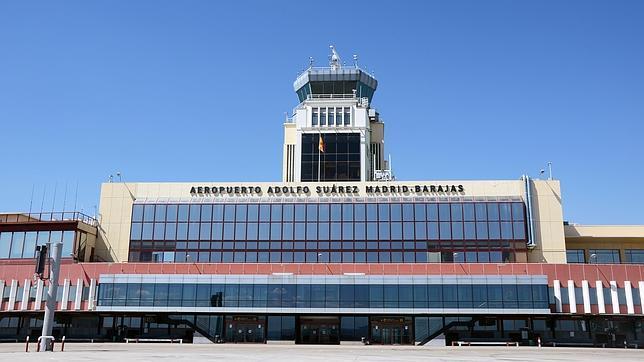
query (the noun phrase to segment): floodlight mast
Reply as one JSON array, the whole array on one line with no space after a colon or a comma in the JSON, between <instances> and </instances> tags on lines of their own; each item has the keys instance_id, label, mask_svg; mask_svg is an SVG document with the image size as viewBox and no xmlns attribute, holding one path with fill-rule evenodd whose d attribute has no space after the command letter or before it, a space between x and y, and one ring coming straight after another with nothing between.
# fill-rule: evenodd
<instances>
[{"instance_id":1,"label":"floodlight mast","mask_svg":"<svg viewBox=\"0 0 644 362\"><path fill-rule=\"evenodd\" d=\"M55 242L52 247L52 257L50 261L49 288L48 288L46 304L42 330L42 336L40 340L40 352L53 351L53 346L52 333L54 321L54 315L57 303L56 298L58 285L58 281L60 273L60 262L62 255L62 242ZM43 269L39 276L43 280L44 269L44 264L36 266Z\"/></svg>"}]
</instances>

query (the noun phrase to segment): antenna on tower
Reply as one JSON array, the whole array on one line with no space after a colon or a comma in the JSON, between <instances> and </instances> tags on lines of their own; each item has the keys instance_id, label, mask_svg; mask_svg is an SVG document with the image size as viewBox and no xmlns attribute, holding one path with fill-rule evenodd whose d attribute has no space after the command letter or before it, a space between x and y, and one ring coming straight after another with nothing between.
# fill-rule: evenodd
<instances>
[{"instance_id":1,"label":"antenna on tower","mask_svg":"<svg viewBox=\"0 0 644 362\"><path fill-rule=\"evenodd\" d=\"M330 44L330 48L332 53L330 59L330 65L333 70L337 70L337 69L341 68L341 59L334 46Z\"/></svg>"},{"instance_id":2,"label":"antenna on tower","mask_svg":"<svg viewBox=\"0 0 644 362\"><path fill-rule=\"evenodd\" d=\"M309 57L309 68L312 68L314 63L314 59L313 57Z\"/></svg>"},{"instance_id":3,"label":"antenna on tower","mask_svg":"<svg viewBox=\"0 0 644 362\"><path fill-rule=\"evenodd\" d=\"M353 55L354 67L357 68L358 68L358 55L356 54Z\"/></svg>"}]
</instances>

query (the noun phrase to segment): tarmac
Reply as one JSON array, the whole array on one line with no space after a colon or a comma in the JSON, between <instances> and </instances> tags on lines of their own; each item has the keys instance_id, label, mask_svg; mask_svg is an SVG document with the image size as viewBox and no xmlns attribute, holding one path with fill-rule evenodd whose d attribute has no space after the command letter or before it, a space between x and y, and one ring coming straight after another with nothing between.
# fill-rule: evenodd
<instances>
[{"instance_id":1,"label":"tarmac","mask_svg":"<svg viewBox=\"0 0 644 362\"><path fill-rule=\"evenodd\" d=\"M224 361L358 361L463 361L592 361L644 361L644 350L627 349L552 347L499 347L495 346L445 347L399 346L329 345L215 344L160 344L142 343L138 344L110 343L66 343L64 352L59 351L60 345L55 346L55 352L35 352L36 343L31 343L30 348L32 352L25 352L25 343L2 343L0 347L0 361L30 361L37 360L60 361L189 361L211 360Z\"/></svg>"}]
</instances>

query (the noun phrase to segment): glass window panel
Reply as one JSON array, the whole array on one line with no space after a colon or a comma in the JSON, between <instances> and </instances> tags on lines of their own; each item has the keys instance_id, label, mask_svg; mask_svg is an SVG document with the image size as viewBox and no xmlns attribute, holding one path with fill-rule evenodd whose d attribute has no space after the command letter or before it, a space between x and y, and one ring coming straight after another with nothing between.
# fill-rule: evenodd
<instances>
[{"instance_id":1,"label":"glass window panel","mask_svg":"<svg viewBox=\"0 0 644 362\"><path fill-rule=\"evenodd\" d=\"M526 239L525 230L525 225L523 221L518 221L520 222L514 222L513 225L513 231L514 239L517 240L524 240Z\"/></svg>"},{"instance_id":2,"label":"glass window panel","mask_svg":"<svg viewBox=\"0 0 644 362\"><path fill-rule=\"evenodd\" d=\"M317 240L317 223L313 222L308 222L306 225L306 240Z\"/></svg>"},{"instance_id":3,"label":"glass window panel","mask_svg":"<svg viewBox=\"0 0 644 362\"><path fill-rule=\"evenodd\" d=\"M214 240L222 240L222 223L214 223L212 224L211 233L211 239Z\"/></svg>"},{"instance_id":4,"label":"glass window panel","mask_svg":"<svg viewBox=\"0 0 644 362\"><path fill-rule=\"evenodd\" d=\"M236 211L235 220L238 222L242 221L246 221L247 215L247 205L243 204L237 204L236 207Z\"/></svg>"},{"instance_id":5,"label":"glass window panel","mask_svg":"<svg viewBox=\"0 0 644 362\"><path fill-rule=\"evenodd\" d=\"M198 222L200 219L200 213L201 205L190 205L190 211L189 209L190 214L189 221L194 222Z\"/></svg>"},{"instance_id":6,"label":"glass window panel","mask_svg":"<svg viewBox=\"0 0 644 362\"><path fill-rule=\"evenodd\" d=\"M452 238L451 233L451 224L448 222L440 222L440 239L443 240L449 240Z\"/></svg>"},{"instance_id":7,"label":"glass window panel","mask_svg":"<svg viewBox=\"0 0 644 362\"><path fill-rule=\"evenodd\" d=\"M452 222L452 239L458 240L462 240L464 235L463 234L463 223L461 222Z\"/></svg>"},{"instance_id":8,"label":"glass window panel","mask_svg":"<svg viewBox=\"0 0 644 362\"><path fill-rule=\"evenodd\" d=\"M391 235L390 235L392 240L401 240L402 238L402 223L400 222L391 222Z\"/></svg>"},{"instance_id":9,"label":"glass window panel","mask_svg":"<svg viewBox=\"0 0 644 362\"><path fill-rule=\"evenodd\" d=\"M438 221L438 204L427 204L427 220L430 221Z\"/></svg>"},{"instance_id":10,"label":"glass window panel","mask_svg":"<svg viewBox=\"0 0 644 362\"><path fill-rule=\"evenodd\" d=\"M282 221L287 222L292 222L294 217L294 205L290 204L285 204L287 205L282 205Z\"/></svg>"},{"instance_id":11,"label":"glass window panel","mask_svg":"<svg viewBox=\"0 0 644 362\"><path fill-rule=\"evenodd\" d=\"M518 221L523 221L524 219L524 207L523 203L512 203L512 216L513 220Z\"/></svg>"},{"instance_id":12,"label":"glass window panel","mask_svg":"<svg viewBox=\"0 0 644 362\"><path fill-rule=\"evenodd\" d=\"M303 223L295 223L295 240L305 240L305 224Z\"/></svg>"},{"instance_id":13,"label":"glass window panel","mask_svg":"<svg viewBox=\"0 0 644 362\"><path fill-rule=\"evenodd\" d=\"M463 223L464 229L464 239L471 240L475 239L476 237L476 227L474 222L465 222Z\"/></svg>"},{"instance_id":14,"label":"glass window panel","mask_svg":"<svg viewBox=\"0 0 644 362\"><path fill-rule=\"evenodd\" d=\"M498 222L489 222L488 224L488 228L489 238L492 239L500 239L501 235L500 234L500 226Z\"/></svg>"},{"instance_id":15,"label":"glass window panel","mask_svg":"<svg viewBox=\"0 0 644 362\"><path fill-rule=\"evenodd\" d=\"M246 223L242 222L237 222L235 225L235 240L246 240Z\"/></svg>"},{"instance_id":16,"label":"glass window panel","mask_svg":"<svg viewBox=\"0 0 644 362\"><path fill-rule=\"evenodd\" d=\"M150 222L154 220L154 205L145 205L144 208L144 217L143 221L145 221Z\"/></svg>"},{"instance_id":17,"label":"glass window panel","mask_svg":"<svg viewBox=\"0 0 644 362\"><path fill-rule=\"evenodd\" d=\"M296 204L295 207L295 221L305 221L306 219L306 210L305 205L301 204Z\"/></svg>"},{"instance_id":18,"label":"glass window panel","mask_svg":"<svg viewBox=\"0 0 644 362\"><path fill-rule=\"evenodd\" d=\"M425 222L415 222L415 239L418 240L423 240L427 239L427 235L426 224ZM407 235L405 235L405 238L407 238Z\"/></svg>"},{"instance_id":19,"label":"glass window panel","mask_svg":"<svg viewBox=\"0 0 644 362\"><path fill-rule=\"evenodd\" d=\"M188 224L186 223L180 223L178 224L177 225L177 240L187 240L188 234Z\"/></svg>"},{"instance_id":20,"label":"glass window panel","mask_svg":"<svg viewBox=\"0 0 644 362\"><path fill-rule=\"evenodd\" d=\"M13 237L11 249L10 258L21 258L22 256L23 247L24 241L24 232L13 232Z\"/></svg>"},{"instance_id":21,"label":"glass window panel","mask_svg":"<svg viewBox=\"0 0 644 362\"><path fill-rule=\"evenodd\" d=\"M489 203L487 204L488 212L488 220L494 221L498 221L499 219L499 214L498 203Z\"/></svg>"},{"instance_id":22,"label":"glass window panel","mask_svg":"<svg viewBox=\"0 0 644 362\"><path fill-rule=\"evenodd\" d=\"M282 205L280 204L275 204L271 205L271 218L272 222L280 222L282 219Z\"/></svg>"},{"instance_id":23,"label":"glass window panel","mask_svg":"<svg viewBox=\"0 0 644 362\"><path fill-rule=\"evenodd\" d=\"M501 238L509 240L513 239L512 228L513 230L512 223L510 222L501 222Z\"/></svg>"},{"instance_id":24,"label":"glass window panel","mask_svg":"<svg viewBox=\"0 0 644 362\"><path fill-rule=\"evenodd\" d=\"M165 221L166 217L166 205L156 205L154 220L155 218L155 221Z\"/></svg>"},{"instance_id":25,"label":"glass window panel","mask_svg":"<svg viewBox=\"0 0 644 362\"><path fill-rule=\"evenodd\" d=\"M189 229L188 236L188 240L199 240L200 223L189 223Z\"/></svg>"},{"instance_id":26,"label":"glass window panel","mask_svg":"<svg viewBox=\"0 0 644 362\"><path fill-rule=\"evenodd\" d=\"M224 223L223 239L226 240L233 240L234 238L234 223L228 222Z\"/></svg>"},{"instance_id":27,"label":"glass window panel","mask_svg":"<svg viewBox=\"0 0 644 362\"><path fill-rule=\"evenodd\" d=\"M210 222L212 219L212 205L202 205L201 208L201 216L200 220L203 222ZM157 208L158 210L158 205Z\"/></svg>"},{"instance_id":28,"label":"glass window panel","mask_svg":"<svg viewBox=\"0 0 644 362\"><path fill-rule=\"evenodd\" d=\"M365 204L354 204L354 220L357 221L365 221L366 215L366 209Z\"/></svg>"},{"instance_id":29,"label":"glass window panel","mask_svg":"<svg viewBox=\"0 0 644 362\"><path fill-rule=\"evenodd\" d=\"M35 254L35 250L37 238L37 232L26 232L24 244L23 258L34 258ZM67 257L71 255L71 247L66 244L73 244L73 239L74 231L69 231L65 233L71 233L72 236L72 240L64 240L65 246L63 249L62 257Z\"/></svg>"},{"instance_id":30,"label":"glass window panel","mask_svg":"<svg viewBox=\"0 0 644 362\"><path fill-rule=\"evenodd\" d=\"M487 222L476 221L476 232L477 240L489 239L488 238L488 230L487 226L488 226Z\"/></svg>"},{"instance_id":31,"label":"glass window panel","mask_svg":"<svg viewBox=\"0 0 644 362\"><path fill-rule=\"evenodd\" d=\"M166 210L166 221L172 221L170 222L177 221L177 219L178 205L170 204L172 205L167 205Z\"/></svg>"},{"instance_id":32,"label":"glass window panel","mask_svg":"<svg viewBox=\"0 0 644 362\"><path fill-rule=\"evenodd\" d=\"M179 205L178 208L178 221L185 222L189 221L188 220L188 210L189 212L188 205L183 204L185 205Z\"/></svg>"},{"instance_id":33,"label":"glass window panel","mask_svg":"<svg viewBox=\"0 0 644 362\"><path fill-rule=\"evenodd\" d=\"M463 206L463 220L468 221L475 221L475 213L474 204L470 203L464 203Z\"/></svg>"},{"instance_id":34,"label":"glass window panel","mask_svg":"<svg viewBox=\"0 0 644 362\"><path fill-rule=\"evenodd\" d=\"M426 219L426 206L425 204L417 203L418 204L414 204L414 220L417 221L425 221Z\"/></svg>"},{"instance_id":35,"label":"glass window panel","mask_svg":"<svg viewBox=\"0 0 644 362\"><path fill-rule=\"evenodd\" d=\"M479 221L483 221L487 220L487 208L486 204L482 203L476 203L475 206L476 220Z\"/></svg>"},{"instance_id":36,"label":"glass window panel","mask_svg":"<svg viewBox=\"0 0 644 362\"><path fill-rule=\"evenodd\" d=\"M357 240L365 240L366 238L366 224L363 222L356 222L354 226L354 239Z\"/></svg>"},{"instance_id":37,"label":"glass window panel","mask_svg":"<svg viewBox=\"0 0 644 362\"><path fill-rule=\"evenodd\" d=\"M153 236L153 223L144 223L143 226L142 239L145 240L152 240ZM53 237L53 232L52 235Z\"/></svg>"},{"instance_id":38,"label":"glass window panel","mask_svg":"<svg viewBox=\"0 0 644 362\"><path fill-rule=\"evenodd\" d=\"M500 203L499 205L500 217L502 221L509 221L512 219L511 216L511 204L509 203Z\"/></svg>"},{"instance_id":39,"label":"glass window panel","mask_svg":"<svg viewBox=\"0 0 644 362\"><path fill-rule=\"evenodd\" d=\"M379 235L378 239L381 240L389 240L390 238L390 226L389 222L379 222L378 225L378 229Z\"/></svg>"},{"instance_id":40,"label":"glass window panel","mask_svg":"<svg viewBox=\"0 0 644 362\"><path fill-rule=\"evenodd\" d=\"M166 224L165 233L165 240L175 240L176 238L176 226L178 226L174 223L168 223Z\"/></svg>"},{"instance_id":41,"label":"glass window panel","mask_svg":"<svg viewBox=\"0 0 644 362\"><path fill-rule=\"evenodd\" d=\"M345 240L352 240L353 238L353 223L351 222L343 222L342 225L342 239Z\"/></svg>"},{"instance_id":42,"label":"glass window panel","mask_svg":"<svg viewBox=\"0 0 644 362\"><path fill-rule=\"evenodd\" d=\"M323 222L325 222L329 220L329 205L327 204L320 204L319 203L317 212L318 214L318 221Z\"/></svg>"},{"instance_id":43,"label":"glass window panel","mask_svg":"<svg viewBox=\"0 0 644 362\"><path fill-rule=\"evenodd\" d=\"M368 204L366 205L367 211L367 221L377 221L378 219L378 209L376 204Z\"/></svg>"},{"instance_id":44,"label":"glass window panel","mask_svg":"<svg viewBox=\"0 0 644 362\"><path fill-rule=\"evenodd\" d=\"M342 220L345 222L353 221L353 204L347 203L342 205Z\"/></svg>"},{"instance_id":45,"label":"glass window panel","mask_svg":"<svg viewBox=\"0 0 644 362\"><path fill-rule=\"evenodd\" d=\"M156 240L164 240L165 234L165 224L163 223L155 223L154 226L154 234L153 239Z\"/></svg>"},{"instance_id":46,"label":"glass window panel","mask_svg":"<svg viewBox=\"0 0 644 362\"><path fill-rule=\"evenodd\" d=\"M45 245L48 241L49 243L49 238L50 232L48 231L39 231L38 234L37 245ZM140 231L139 233L139 239L140 237ZM9 238L10 240L10 236L9 234ZM8 254L8 250L7 248L7 252Z\"/></svg>"},{"instance_id":47,"label":"glass window panel","mask_svg":"<svg viewBox=\"0 0 644 362\"><path fill-rule=\"evenodd\" d=\"M271 232L270 239L273 240L281 240L282 236L281 235L281 230L282 224L280 223L272 222L271 225Z\"/></svg>"},{"instance_id":48,"label":"glass window panel","mask_svg":"<svg viewBox=\"0 0 644 362\"><path fill-rule=\"evenodd\" d=\"M143 217L144 205L135 204L132 208L132 221L137 222L141 222L143 221Z\"/></svg>"},{"instance_id":49,"label":"glass window panel","mask_svg":"<svg viewBox=\"0 0 644 362\"><path fill-rule=\"evenodd\" d=\"M318 205L316 204L310 204L306 205L306 220L309 221L317 221L318 219Z\"/></svg>"},{"instance_id":50,"label":"glass window panel","mask_svg":"<svg viewBox=\"0 0 644 362\"><path fill-rule=\"evenodd\" d=\"M439 209L439 220L442 221L450 221L450 204L444 203L442 203L438 205Z\"/></svg>"},{"instance_id":51,"label":"glass window panel","mask_svg":"<svg viewBox=\"0 0 644 362\"><path fill-rule=\"evenodd\" d=\"M235 205L227 204L228 205L224 205L224 221L231 222L233 222L235 217Z\"/></svg>"},{"instance_id":52,"label":"glass window panel","mask_svg":"<svg viewBox=\"0 0 644 362\"><path fill-rule=\"evenodd\" d=\"M332 204L330 207L330 211L331 221L341 221L342 219L342 205L338 204Z\"/></svg>"},{"instance_id":53,"label":"glass window panel","mask_svg":"<svg viewBox=\"0 0 644 362\"><path fill-rule=\"evenodd\" d=\"M389 204L387 204L381 203L383 204L378 204L378 213L379 221L389 221Z\"/></svg>"},{"instance_id":54,"label":"glass window panel","mask_svg":"<svg viewBox=\"0 0 644 362\"><path fill-rule=\"evenodd\" d=\"M131 226L131 232L130 239L133 240L141 240L142 228L142 224L140 223L132 223ZM10 239L11 234L9 233L4 233L3 236L7 235ZM2 255L2 251L0 251L0 255ZM8 247L7 249L7 254L8 252ZM47 237L48 239L48 235L47 233Z\"/></svg>"},{"instance_id":55,"label":"glass window panel","mask_svg":"<svg viewBox=\"0 0 644 362\"><path fill-rule=\"evenodd\" d=\"M224 205L218 204L214 204L212 210L212 217L213 221L223 221L224 209Z\"/></svg>"},{"instance_id":56,"label":"glass window panel","mask_svg":"<svg viewBox=\"0 0 644 362\"><path fill-rule=\"evenodd\" d=\"M390 207L390 220L393 221L401 221L402 219L402 208L401 204L391 204Z\"/></svg>"},{"instance_id":57,"label":"glass window panel","mask_svg":"<svg viewBox=\"0 0 644 362\"><path fill-rule=\"evenodd\" d=\"M415 238L414 231L414 222L404 222L403 225L403 236L405 240L412 240ZM421 230L421 233L422 237L420 238L424 238L424 230ZM424 224L423 227L424 229Z\"/></svg>"},{"instance_id":58,"label":"glass window panel","mask_svg":"<svg viewBox=\"0 0 644 362\"><path fill-rule=\"evenodd\" d=\"M438 222L428 222L427 225L427 239L430 240L437 240L439 237L439 229Z\"/></svg>"},{"instance_id":59,"label":"glass window panel","mask_svg":"<svg viewBox=\"0 0 644 362\"><path fill-rule=\"evenodd\" d=\"M330 224L331 227L330 232L330 239L335 240L340 240L341 238L341 223L340 223L335 222Z\"/></svg>"},{"instance_id":60,"label":"glass window panel","mask_svg":"<svg viewBox=\"0 0 644 362\"><path fill-rule=\"evenodd\" d=\"M374 222L369 222L365 225L367 225L367 239L370 240L377 240L378 238L378 224Z\"/></svg>"},{"instance_id":61,"label":"glass window panel","mask_svg":"<svg viewBox=\"0 0 644 362\"><path fill-rule=\"evenodd\" d=\"M463 205L460 203L455 203L451 204L451 217L452 221L462 221L463 219Z\"/></svg>"},{"instance_id":62,"label":"glass window panel","mask_svg":"<svg viewBox=\"0 0 644 362\"><path fill-rule=\"evenodd\" d=\"M259 240L269 240L270 226L270 224L266 222L262 222L260 223L259 224Z\"/></svg>"}]
</instances>

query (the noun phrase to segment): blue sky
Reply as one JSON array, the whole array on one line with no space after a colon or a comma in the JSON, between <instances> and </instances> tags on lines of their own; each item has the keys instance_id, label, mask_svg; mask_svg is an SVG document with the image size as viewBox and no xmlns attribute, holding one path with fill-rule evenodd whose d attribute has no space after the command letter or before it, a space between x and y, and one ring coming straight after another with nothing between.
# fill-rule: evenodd
<instances>
[{"instance_id":1,"label":"blue sky","mask_svg":"<svg viewBox=\"0 0 644 362\"><path fill-rule=\"evenodd\" d=\"M515 179L525 172L535 176L552 160L554 176L562 181L565 219L575 222L599 224L644 224L644 20L644 1L494 1L342 2L86 1L46 2L3 1L0 5L0 211L28 211L34 190L32 210L72 209L78 183L77 208L91 214L99 198L99 184L119 170L127 181L279 181L281 176L282 120L297 102L291 83L313 55L318 65L326 65L329 44L334 44L345 60L358 53L361 65L374 72L380 83L373 102L386 122L386 152L390 153L399 180L470 179Z\"/></svg>"}]
</instances>

